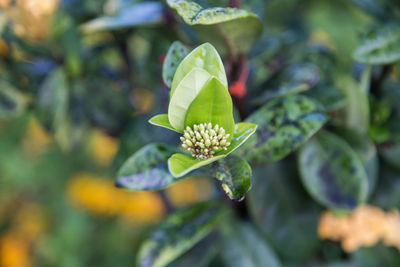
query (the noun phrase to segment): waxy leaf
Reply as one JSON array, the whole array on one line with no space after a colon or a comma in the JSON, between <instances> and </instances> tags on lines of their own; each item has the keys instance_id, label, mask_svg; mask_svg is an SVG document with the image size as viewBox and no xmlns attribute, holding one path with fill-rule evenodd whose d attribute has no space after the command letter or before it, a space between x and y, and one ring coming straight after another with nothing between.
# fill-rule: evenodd
<instances>
[{"instance_id":1,"label":"waxy leaf","mask_svg":"<svg viewBox=\"0 0 400 267\"><path fill-rule=\"evenodd\" d=\"M170 123L168 118L168 114L160 114L151 118L149 121L150 124L165 128L169 129L173 131L175 131L179 133L182 133L182 131L177 131Z\"/></svg>"},{"instance_id":2,"label":"waxy leaf","mask_svg":"<svg viewBox=\"0 0 400 267\"><path fill-rule=\"evenodd\" d=\"M191 127L195 124L207 123L211 122L214 126L217 124L225 129L225 133L230 134L229 142L231 140L235 127L233 112L232 99L227 89L218 79L214 77L206 83L204 87L198 95L190 105L187 111L184 126L189 126ZM179 85L175 95L178 95Z\"/></svg>"},{"instance_id":3,"label":"waxy leaf","mask_svg":"<svg viewBox=\"0 0 400 267\"><path fill-rule=\"evenodd\" d=\"M148 25L152 25L161 23L164 19L163 11L164 7L163 7L162 3L153 1L146 1L148 2L139 3L124 7L119 10L119 13L114 16L106 16L97 18L82 25L82 29L87 32L91 32L103 30L114 30L128 27Z\"/></svg>"},{"instance_id":4,"label":"waxy leaf","mask_svg":"<svg viewBox=\"0 0 400 267\"><path fill-rule=\"evenodd\" d=\"M171 97L168 109L168 117L169 121L174 128L178 131L182 132L186 126L185 122L185 118L188 113L189 107L199 94L210 79L211 75L203 69L197 68L193 68L182 80L177 87L175 93Z\"/></svg>"},{"instance_id":5,"label":"waxy leaf","mask_svg":"<svg viewBox=\"0 0 400 267\"><path fill-rule=\"evenodd\" d=\"M186 46L184 46L181 42L177 41L176 41L171 44L171 45L168 51L163 64L162 75L164 83L169 87L171 87L173 78L177 68L180 63L185 57L189 52Z\"/></svg>"},{"instance_id":6,"label":"waxy leaf","mask_svg":"<svg viewBox=\"0 0 400 267\"><path fill-rule=\"evenodd\" d=\"M214 174L215 178L221 182L223 189L230 199L235 200L242 200L251 187L251 168L249 164L244 160L237 156L233 155L231 156L217 161L214 167Z\"/></svg>"},{"instance_id":7,"label":"waxy leaf","mask_svg":"<svg viewBox=\"0 0 400 267\"><path fill-rule=\"evenodd\" d=\"M167 0L167 4L176 11L188 25L195 26L198 32L204 39L209 40L217 47L219 51L229 51L230 54L235 55L242 53L247 53L250 49L252 45L260 35L262 31L262 24L259 18L255 14L242 9L223 7L204 8L193 1L187 0Z\"/></svg>"},{"instance_id":8,"label":"waxy leaf","mask_svg":"<svg viewBox=\"0 0 400 267\"><path fill-rule=\"evenodd\" d=\"M326 121L326 117L318 104L305 96L295 95L271 100L249 117L246 121L256 123L259 127L257 132L238 150L238 154L250 162L257 163L273 162L281 159L295 150L302 144L308 140L313 134L319 130Z\"/></svg>"},{"instance_id":9,"label":"waxy leaf","mask_svg":"<svg viewBox=\"0 0 400 267\"><path fill-rule=\"evenodd\" d=\"M280 267L281 264L277 256L262 235L256 231L256 229L248 224L240 223L242 224L236 223L232 226L227 226L225 227L222 250L222 257L226 265L230 267L256 266Z\"/></svg>"},{"instance_id":10,"label":"waxy leaf","mask_svg":"<svg viewBox=\"0 0 400 267\"><path fill-rule=\"evenodd\" d=\"M168 160L168 166L170 171L173 176L177 177L181 177L190 172L201 167L209 164L227 156L235 150L241 145L256 131L257 125L250 123L239 123L235 125L235 132L231 141L231 145L225 150L216 153L214 157L208 159L202 160L197 159L185 154L177 153L171 156Z\"/></svg>"},{"instance_id":11,"label":"waxy leaf","mask_svg":"<svg viewBox=\"0 0 400 267\"><path fill-rule=\"evenodd\" d=\"M207 43L201 45L196 48L184 58L177 68L172 82L170 96L172 97L174 94L176 89L181 82L187 75L190 72L195 68L199 68L205 70L211 75L217 77L223 85L228 86L227 80L223 63L218 53L212 45Z\"/></svg>"},{"instance_id":12,"label":"waxy leaf","mask_svg":"<svg viewBox=\"0 0 400 267\"><path fill-rule=\"evenodd\" d=\"M11 118L19 115L24 110L26 103L26 101L24 95L18 91L18 90L8 83L4 81L0 80L0 117L1 119L6 118Z\"/></svg>"},{"instance_id":13,"label":"waxy leaf","mask_svg":"<svg viewBox=\"0 0 400 267\"><path fill-rule=\"evenodd\" d=\"M170 262L180 256L191 248L197 243L210 233L218 222L222 214L220 207L212 202L208 202L204 203L200 203L183 210L181 210L171 215L163 222L161 224L141 246L138 255L138 265L142 267L161 267L165 266Z\"/></svg>"},{"instance_id":14,"label":"waxy leaf","mask_svg":"<svg viewBox=\"0 0 400 267\"><path fill-rule=\"evenodd\" d=\"M312 197L321 204L331 208L342 209L352 209L366 200L368 189L368 179L362 161L350 146L345 141L331 133L325 132L320 132L314 138L309 140L301 149L299 155L299 167L302 180L305 187Z\"/></svg>"},{"instance_id":15,"label":"waxy leaf","mask_svg":"<svg viewBox=\"0 0 400 267\"><path fill-rule=\"evenodd\" d=\"M386 25L388 26L380 27L372 31L367 34L355 52L354 55L355 60L364 63L374 65L378 65L389 64L400 61L400 25Z\"/></svg>"},{"instance_id":16,"label":"waxy leaf","mask_svg":"<svg viewBox=\"0 0 400 267\"><path fill-rule=\"evenodd\" d=\"M179 180L175 178L169 173L167 165L167 160L176 150L175 148L160 144L149 144L140 149L129 158L125 162L119 170L117 175L116 186L132 190L156 190L161 189Z\"/></svg>"}]
</instances>

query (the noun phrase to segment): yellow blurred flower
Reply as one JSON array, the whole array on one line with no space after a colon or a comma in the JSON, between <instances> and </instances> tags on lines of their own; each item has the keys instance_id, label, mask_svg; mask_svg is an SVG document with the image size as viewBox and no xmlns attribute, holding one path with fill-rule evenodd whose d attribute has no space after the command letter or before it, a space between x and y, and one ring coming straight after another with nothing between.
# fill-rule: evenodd
<instances>
[{"instance_id":1,"label":"yellow blurred flower","mask_svg":"<svg viewBox=\"0 0 400 267\"><path fill-rule=\"evenodd\" d=\"M0 0L0 6L11 19L14 23L13 28L16 34L22 37L27 38L31 40L40 40L44 39L47 35L52 20L52 16L54 12L58 6L59 0L16 0L14 5L8 0Z\"/></svg>"},{"instance_id":2,"label":"yellow blurred flower","mask_svg":"<svg viewBox=\"0 0 400 267\"><path fill-rule=\"evenodd\" d=\"M145 89L135 88L136 89L132 90L130 99L132 104L135 109L135 114L141 114L148 113L153 107L155 103L155 97L153 93L149 90Z\"/></svg>"},{"instance_id":3,"label":"yellow blurred flower","mask_svg":"<svg viewBox=\"0 0 400 267\"><path fill-rule=\"evenodd\" d=\"M372 246L377 243L382 239L386 245L396 246L400 251L400 217L397 211L386 213L377 207L369 205L363 205L356 208L350 215L344 216L335 216L330 210L323 213L319 221L318 232L321 239L328 239L341 242L342 247L345 251L350 252L357 250L360 246Z\"/></svg>"},{"instance_id":4,"label":"yellow blurred flower","mask_svg":"<svg viewBox=\"0 0 400 267\"><path fill-rule=\"evenodd\" d=\"M320 29L317 29L312 32L310 37L309 40L310 43L320 43L325 45L329 47L334 50L336 48L334 44L331 40L328 34L324 31Z\"/></svg>"},{"instance_id":5,"label":"yellow blurred flower","mask_svg":"<svg viewBox=\"0 0 400 267\"><path fill-rule=\"evenodd\" d=\"M95 130L92 135L92 139L90 143L89 149L92 156L97 163L103 166L109 166L111 163L119 147L119 140L115 138L108 135L100 130Z\"/></svg>"},{"instance_id":6,"label":"yellow blurred flower","mask_svg":"<svg viewBox=\"0 0 400 267\"><path fill-rule=\"evenodd\" d=\"M23 139L22 143L22 147L25 153L33 158L41 154L47 150L48 144L52 143L52 138L42 126L38 122L35 117L31 117L28 126L27 131Z\"/></svg>"},{"instance_id":7,"label":"yellow blurred flower","mask_svg":"<svg viewBox=\"0 0 400 267\"><path fill-rule=\"evenodd\" d=\"M141 192L131 192L115 188L112 180L97 177L87 173L80 173L72 177L68 186L68 195L70 200L77 205L99 215L109 216L116 215L130 222L139 223L157 222L165 215L166 211L162 199L157 193L145 191Z\"/></svg>"},{"instance_id":8,"label":"yellow blurred flower","mask_svg":"<svg viewBox=\"0 0 400 267\"><path fill-rule=\"evenodd\" d=\"M30 245L19 233L15 232L7 232L6 234L0 237L0 266L5 267L26 267L30 266Z\"/></svg>"},{"instance_id":9,"label":"yellow blurred flower","mask_svg":"<svg viewBox=\"0 0 400 267\"><path fill-rule=\"evenodd\" d=\"M9 51L9 47L7 43L6 43L4 39L0 38L0 57L4 58L8 55Z\"/></svg>"},{"instance_id":10,"label":"yellow blurred flower","mask_svg":"<svg viewBox=\"0 0 400 267\"><path fill-rule=\"evenodd\" d=\"M187 178L176 183L166 188L165 192L168 199L173 206L177 208L185 207L191 204L199 202L208 200L212 198L214 191L212 182L208 179L197 177Z\"/></svg>"}]
</instances>

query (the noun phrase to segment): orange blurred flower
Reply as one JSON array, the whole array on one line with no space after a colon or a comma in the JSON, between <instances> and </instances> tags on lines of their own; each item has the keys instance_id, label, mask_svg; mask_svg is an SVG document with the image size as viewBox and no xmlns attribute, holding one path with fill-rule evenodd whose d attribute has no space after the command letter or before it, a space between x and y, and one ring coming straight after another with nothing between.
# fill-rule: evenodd
<instances>
[{"instance_id":1,"label":"orange blurred flower","mask_svg":"<svg viewBox=\"0 0 400 267\"><path fill-rule=\"evenodd\" d=\"M9 232L4 235L0 237L0 266L7 267L26 267L30 266L30 252L29 243L19 234L15 232Z\"/></svg>"},{"instance_id":2,"label":"orange blurred flower","mask_svg":"<svg viewBox=\"0 0 400 267\"><path fill-rule=\"evenodd\" d=\"M99 164L103 166L109 166L111 163L119 147L119 140L115 138L108 135L100 130L95 130L92 135L92 139L89 148L91 154L95 161Z\"/></svg>"},{"instance_id":3,"label":"orange blurred flower","mask_svg":"<svg viewBox=\"0 0 400 267\"><path fill-rule=\"evenodd\" d=\"M31 117L28 126L25 136L22 142L22 147L25 153L34 158L46 151L49 144L52 142L52 138L47 132L39 123L34 117Z\"/></svg>"}]
</instances>

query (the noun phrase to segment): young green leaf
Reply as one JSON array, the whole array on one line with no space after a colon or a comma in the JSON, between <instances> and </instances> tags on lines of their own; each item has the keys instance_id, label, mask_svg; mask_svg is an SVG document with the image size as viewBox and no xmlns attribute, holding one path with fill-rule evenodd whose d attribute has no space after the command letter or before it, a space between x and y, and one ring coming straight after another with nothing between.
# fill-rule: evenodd
<instances>
[{"instance_id":1,"label":"young green leaf","mask_svg":"<svg viewBox=\"0 0 400 267\"><path fill-rule=\"evenodd\" d=\"M181 42L177 41L174 41L171 45L168 51L163 64L162 75L164 83L169 87L171 87L173 78L177 68L180 63L185 57L189 52L186 46L184 46Z\"/></svg>"},{"instance_id":2,"label":"young green leaf","mask_svg":"<svg viewBox=\"0 0 400 267\"><path fill-rule=\"evenodd\" d=\"M151 235L141 246L138 255L138 265L142 267L163 267L187 251L211 232L221 217L222 213L221 209L213 202L200 203L183 210L181 210L169 216Z\"/></svg>"},{"instance_id":3,"label":"young green leaf","mask_svg":"<svg viewBox=\"0 0 400 267\"><path fill-rule=\"evenodd\" d=\"M160 144L150 144L145 146L128 158L119 170L117 175L116 186L132 190L156 190L161 189L179 180L175 178L169 173L167 165L167 160L169 156L177 150L172 147Z\"/></svg>"},{"instance_id":4,"label":"young green leaf","mask_svg":"<svg viewBox=\"0 0 400 267\"><path fill-rule=\"evenodd\" d=\"M150 124L158 126L169 129L173 131L175 131L179 133L182 133L182 131L177 131L170 123L168 118L168 114L158 114L160 115L153 116L149 121Z\"/></svg>"},{"instance_id":5,"label":"young green leaf","mask_svg":"<svg viewBox=\"0 0 400 267\"><path fill-rule=\"evenodd\" d=\"M228 86L227 80L223 63L218 53L214 47L210 43L206 43L199 46L186 56L179 65L176 71L172 82L170 96L171 98L174 94L176 89L181 82L187 75L190 72L195 68L199 68L205 70L211 75L217 77L223 85Z\"/></svg>"},{"instance_id":6,"label":"young green leaf","mask_svg":"<svg viewBox=\"0 0 400 267\"><path fill-rule=\"evenodd\" d=\"M191 103L187 111L185 119L184 126L192 126L195 124L207 123L211 122L213 126L217 124L225 129L225 132L231 135L228 140L232 139L232 135L234 131L235 127L233 115L233 109L231 96L226 88L218 79L214 77L206 83L201 91L195 99ZM176 94L177 96L178 88Z\"/></svg>"},{"instance_id":7,"label":"young green leaf","mask_svg":"<svg viewBox=\"0 0 400 267\"><path fill-rule=\"evenodd\" d=\"M188 109L192 103L196 98L210 79L211 75L206 71L200 68L193 68L181 81L177 87L175 93L171 97L168 109L168 118L171 125L178 131L183 131L185 124L185 118L188 113Z\"/></svg>"},{"instance_id":8,"label":"young green leaf","mask_svg":"<svg viewBox=\"0 0 400 267\"><path fill-rule=\"evenodd\" d=\"M331 133L325 132L320 132L312 139L307 142L301 149L299 155L299 167L302 180L305 187L313 198L321 204L331 208L342 209L352 209L366 200L368 189L368 178L362 163L360 159L348 144L340 138Z\"/></svg>"},{"instance_id":9,"label":"young green leaf","mask_svg":"<svg viewBox=\"0 0 400 267\"><path fill-rule=\"evenodd\" d=\"M187 155L183 154L177 153L171 156L168 160L168 166L171 173L174 177L181 177L190 172L201 167L209 164L227 156L235 150L241 145L256 131L257 125L250 123L239 123L235 125L235 132L231 141L231 145L225 150L220 151L214 156L210 158L203 160L199 160Z\"/></svg>"},{"instance_id":10,"label":"young green leaf","mask_svg":"<svg viewBox=\"0 0 400 267\"><path fill-rule=\"evenodd\" d=\"M251 168L249 164L243 159L237 156L233 155L232 156L219 160L214 168L214 172L215 178L220 181L223 189L231 200L239 200L243 199L246 193L250 190L251 186Z\"/></svg>"}]
</instances>

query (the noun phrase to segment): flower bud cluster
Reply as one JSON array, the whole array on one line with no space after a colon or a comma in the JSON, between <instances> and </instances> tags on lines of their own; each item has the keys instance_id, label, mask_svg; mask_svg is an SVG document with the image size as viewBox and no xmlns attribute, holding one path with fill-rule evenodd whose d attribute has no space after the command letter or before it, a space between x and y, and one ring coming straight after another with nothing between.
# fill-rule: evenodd
<instances>
[{"instance_id":1,"label":"flower bud cluster","mask_svg":"<svg viewBox=\"0 0 400 267\"><path fill-rule=\"evenodd\" d=\"M226 134L224 128L217 124L213 127L211 123L204 123L197 125L198 124L193 125L193 128L187 126L182 137L180 139L182 142L182 147L191 152L192 156L201 159L205 159L213 157L216 152L222 149L225 151L230 144L231 143L227 141L230 135L231 134Z\"/></svg>"}]
</instances>

